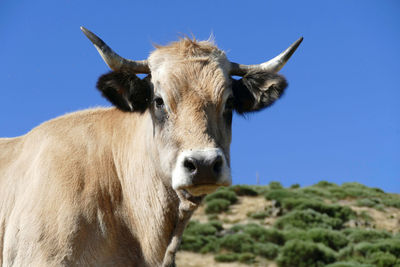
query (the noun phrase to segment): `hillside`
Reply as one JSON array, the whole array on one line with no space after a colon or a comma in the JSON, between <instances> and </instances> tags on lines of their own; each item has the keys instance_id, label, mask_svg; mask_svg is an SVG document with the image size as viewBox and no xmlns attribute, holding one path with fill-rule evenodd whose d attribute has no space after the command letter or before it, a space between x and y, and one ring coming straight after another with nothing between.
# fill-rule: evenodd
<instances>
[{"instance_id":1,"label":"hillside","mask_svg":"<svg viewBox=\"0 0 400 267\"><path fill-rule=\"evenodd\" d=\"M386 193L377 188L370 188L357 183L346 183L341 186L323 181L315 185L301 188L297 184L285 189L279 182L272 182L267 186L250 186L238 185L220 189L216 192L206 197L202 205L195 213L184 234L180 250L177 255L176 261L177 267L218 266L280 266L284 267L307 266L351 267L356 266L400 266L400 195Z\"/></svg>"}]
</instances>

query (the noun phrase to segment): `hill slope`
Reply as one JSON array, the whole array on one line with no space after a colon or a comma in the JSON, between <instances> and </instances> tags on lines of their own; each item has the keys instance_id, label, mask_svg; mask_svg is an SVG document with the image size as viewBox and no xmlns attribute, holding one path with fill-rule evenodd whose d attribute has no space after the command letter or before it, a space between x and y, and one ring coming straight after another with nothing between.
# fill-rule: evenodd
<instances>
[{"instance_id":1,"label":"hill slope","mask_svg":"<svg viewBox=\"0 0 400 267\"><path fill-rule=\"evenodd\" d=\"M201 207L196 211L183 236L181 248L177 255L177 266L291 266L329 266L333 267L362 266L400 266L400 195L386 193L377 188L369 188L357 183L346 183L341 186L323 181L313 186L301 188L297 185L285 189L277 182L272 182L267 186L234 186L220 189L216 192L206 197Z\"/></svg>"}]
</instances>

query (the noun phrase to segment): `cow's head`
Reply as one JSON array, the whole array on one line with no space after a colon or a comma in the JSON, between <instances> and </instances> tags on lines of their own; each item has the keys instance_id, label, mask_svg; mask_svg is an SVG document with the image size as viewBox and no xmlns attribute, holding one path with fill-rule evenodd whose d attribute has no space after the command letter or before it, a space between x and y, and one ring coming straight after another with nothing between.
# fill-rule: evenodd
<instances>
[{"instance_id":1,"label":"cow's head","mask_svg":"<svg viewBox=\"0 0 400 267\"><path fill-rule=\"evenodd\" d=\"M163 47L158 47L145 61L135 61L124 59L111 50L101 39L86 29L82 27L83 32L93 43L107 64L113 71L100 77L97 86L106 98L122 111L143 113L148 112L151 116L153 131L153 137L160 155L161 171L168 177L172 177L172 187L176 190L183 190L195 196L211 193L218 187L231 184L230 161L231 125L233 112L243 113L259 111L269 106L281 96L287 85L286 80L276 73L280 70L297 48L302 40L302 37L274 59L259 65L242 65L230 62L223 51L219 50L212 42L191 40L186 38ZM139 73L149 74L142 79L135 75ZM233 75L243 77L234 80Z\"/></svg>"}]
</instances>

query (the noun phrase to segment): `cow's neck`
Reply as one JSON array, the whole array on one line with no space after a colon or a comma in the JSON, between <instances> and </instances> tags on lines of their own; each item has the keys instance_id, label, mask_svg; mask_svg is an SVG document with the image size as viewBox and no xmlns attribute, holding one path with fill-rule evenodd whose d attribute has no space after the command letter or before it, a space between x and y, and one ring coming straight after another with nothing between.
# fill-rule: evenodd
<instances>
[{"instance_id":1,"label":"cow's neck","mask_svg":"<svg viewBox=\"0 0 400 267\"><path fill-rule=\"evenodd\" d=\"M122 126L120 130L125 130L123 140L117 137L121 134L117 134L114 141L113 154L117 173L122 185L124 203L123 205L129 215L126 219L133 234L138 240L140 244L144 259L152 266L159 265L163 260L165 252L175 230L178 220L179 200L178 196L168 183L157 173L156 166L153 161L159 156L154 154L156 150L150 147L156 145L150 141L149 136L153 133L150 115L145 112L143 115L131 116L133 114L125 114L122 118Z\"/></svg>"}]
</instances>

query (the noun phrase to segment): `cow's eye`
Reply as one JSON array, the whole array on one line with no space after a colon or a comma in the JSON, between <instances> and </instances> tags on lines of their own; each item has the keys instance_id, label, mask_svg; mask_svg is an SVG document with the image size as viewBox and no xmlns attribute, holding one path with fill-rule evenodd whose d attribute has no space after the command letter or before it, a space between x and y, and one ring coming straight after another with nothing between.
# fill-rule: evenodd
<instances>
[{"instance_id":1,"label":"cow's eye","mask_svg":"<svg viewBox=\"0 0 400 267\"><path fill-rule=\"evenodd\" d=\"M158 109L163 109L164 107L164 102L162 98L160 97L156 97L154 100L155 107Z\"/></svg>"}]
</instances>

